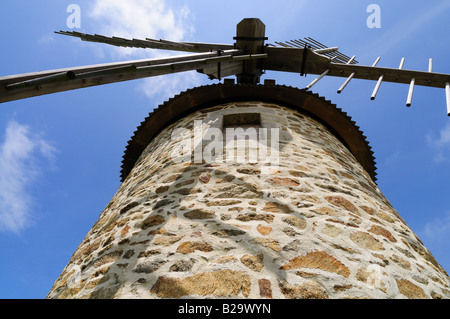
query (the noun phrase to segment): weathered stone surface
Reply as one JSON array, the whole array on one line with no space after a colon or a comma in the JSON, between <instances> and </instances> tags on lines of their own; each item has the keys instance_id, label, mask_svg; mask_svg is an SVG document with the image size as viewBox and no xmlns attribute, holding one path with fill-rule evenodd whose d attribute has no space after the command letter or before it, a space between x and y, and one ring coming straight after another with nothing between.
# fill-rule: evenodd
<instances>
[{"instance_id":1,"label":"weathered stone surface","mask_svg":"<svg viewBox=\"0 0 450 319\"><path fill-rule=\"evenodd\" d=\"M281 230L287 235L291 237L295 237L295 236L299 235L299 233L295 231L292 227L286 227Z\"/></svg>"},{"instance_id":2,"label":"weathered stone surface","mask_svg":"<svg viewBox=\"0 0 450 319\"><path fill-rule=\"evenodd\" d=\"M176 175L172 175L162 180L162 183L171 183L178 179L182 177L182 175L178 174L174 174Z\"/></svg>"},{"instance_id":3,"label":"weathered stone surface","mask_svg":"<svg viewBox=\"0 0 450 319\"><path fill-rule=\"evenodd\" d=\"M110 267L111 266L105 266L105 267L98 269L91 275L91 278L96 278L94 277L102 276L104 278L110 278L107 276L103 276L109 271Z\"/></svg>"},{"instance_id":4,"label":"weathered stone surface","mask_svg":"<svg viewBox=\"0 0 450 319\"><path fill-rule=\"evenodd\" d=\"M225 206L234 205L242 203L242 201L238 200L222 200L220 201L215 201L207 202L206 205L211 207L214 206Z\"/></svg>"},{"instance_id":5,"label":"weathered stone surface","mask_svg":"<svg viewBox=\"0 0 450 319\"><path fill-rule=\"evenodd\" d=\"M259 168L249 167L244 167L236 169L237 172L243 174L253 175L257 175L261 173L261 170Z\"/></svg>"},{"instance_id":6,"label":"weathered stone surface","mask_svg":"<svg viewBox=\"0 0 450 319\"><path fill-rule=\"evenodd\" d=\"M386 238L390 241L395 243L397 241L393 235L389 231L382 227L378 225L372 225L370 229L368 231L374 234L379 235L380 235Z\"/></svg>"},{"instance_id":7,"label":"weathered stone surface","mask_svg":"<svg viewBox=\"0 0 450 319\"><path fill-rule=\"evenodd\" d=\"M245 231L244 231L237 229L222 229L220 230L219 230L212 232L212 236L213 235L223 238L224 238L232 236L237 236L245 234Z\"/></svg>"},{"instance_id":8,"label":"weathered stone surface","mask_svg":"<svg viewBox=\"0 0 450 319\"><path fill-rule=\"evenodd\" d=\"M133 202L125 206L120 210L120 214L123 214L135 207L139 205L139 203L137 202Z\"/></svg>"},{"instance_id":9,"label":"weathered stone surface","mask_svg":"<svg viewBox=\"0 0 450 319\"><path fill-rule=\"evenodd\" d=\"M160 201L159 199L153 207L154 210L155 208L155 210L159 208L164 207L168 205L173 203L174 202L173 200L165 199L161 199Z\"/></svg>"},{"instance_id":10,"label":"weathered stone surface","mask_svg":"<svg viewBox=\"0 0 450 319\"><path fill-rule=\"evenodd\" d=\"M434 291L432 291L431 294L431 298L434 299L447 299L445 298L444 297L444 296Z\"/></svg>"},{"instance_id":11,"label":"weathered stone surface","mask_svg":"<svg viewBox=\"0 0 450 319\"><path fill-rule=\"evenodd\" d=\"M400 293L410 299L429 299L429 295L428 297L423 290L423 289L416 285L406 279L396 279L397 286L399 290Z\"/></svg>"},{"instance_id":12,"label":"weathered stone surface","mask_svg":"<svg viewBox=\"0 0 450 319\"><path fill-rule=\"evenodd\" d=\"M195 209L183 214L186 218L193 219L209 219L214 218L216 217L214 212L202 209Z\"/></svg>"},{"instance_id":13,"label":"weathered stone surface","mask_svg":"<svg viewBox=\"0 0 450 319\"><path fill-rule=\"evenodd\" d=\"M323 230L322 228L322 233L332 237L336 237L340 235L343 231L339 228L333 225L327 224L325 224Z\"/></svg>"},{"instance_id":14,"label":"weathered stone surface","mask_svg":"<svg viewBox=\"0 0 450 319\"><path fill-rule=\"evenodd\" d=\"M196 261L196 260L192 258L188 260L187 259L183 259L177 260L174 264L170 266L169 271L178 272L183 272L190 271L195 263Z\"/></svg>"},{"instance_id":15,"label":"weathered stone surface","mask_svg":"<svg viewBox=\"0 0 450 319\"><path fill-rule=\"evenodd\" d=\"M326 196L325 199L331 204L345 209L356 214L359 214L359 212L356 206L348 200L341 196Z\"/></svg>"},{"instance_id":16,"label":"weathered stone surface","mask_svg":"<svg viewBox=\"0 0 450 319\"><path fill-rule=\"evenodd\" d=\"M216 184L224 183L233 181L236 177L233 175L226 175L225 177L216 179ZM217 173L216 174L217 176Z\"/></svg>"},{"instance_id":17,"label":"weathered stone surface","mask_svg":"<svg viewBox=\"0 0 450 319\"><path fill-rule=\"evenodd\" d=\"M287 214L292 213L292 210L288 205L279 203L277 202L266 202L266 203L263 209L264 211L274 213L285 213Z\"/></svg>"},{"instance_id":18,"label":"weathered stone surface","mask_svg":"<svg viewBox=\"0 0 450 319\"><path fill-rule=\"evenodd\" d=\"M168 233L166 228L162 227L158 228L151 230L147 233L148 236L155 235L162 235L171 236L175 236L174 234L170 233Z\"/></svg>"},{"instance_id":19,"label":"weathered stone surface","mask_svg":"<svg viewBox=\"0 0 450 319\"><path fill-rule=\"evenodd\" d=\"M384 292L386 292L386 288L384 283L382 279L382 274L380 269L379 266L375 265L371 265L358 269L356 276L357 280L362 282L364 283L369 287L376 288Z\"/></svg>"},{"instance_id":20,"label":"weathered stone surface","mask_svg":"<svg viewBox=\"0 0 450 319\"><path fill-rule=\"evenodd\" d=\"M126 251L123 256L123 258L128 259L132 257L135 253L136 252L132 249L131 249L127 251Z\"/></svg>"},{"instance_id":21,"label":"weathered stone surface","mask_svg":"<svg viewBox=\"0 0 450 319\"><path fill-rule=\"evenodd\" d=\"M266 236L270 234L272 230L272 228L270 227L264 226L260 224L259 224L256 229L257 229L257 230L261 235Z\"/></svg>"},{"instance_id":22,"label":"weathered stone surface","mask_svg":"<svg viewBox=\"0 0 450 319\"><path fill-rule=\"evenodd\" d=\"M140 253L139 252L138 258L147 257L152 255L156 255L161 254L161 250L159 249L153 249L148 251L144 251Z\"/></svg>"},{"instance_id":23,"label":"weathered stone surface","mask_svg":"<svg viewBox=\"0 0 450 319\"><path fill-rule=\"evenodd\" d=\"M211 262L213 263L217 263L221 264L230 262L237 261L237 258L234 256L223 256Z\"/></svg>"},{"instance_id":24,"label":"weathered stone surface","mask_svg":"<svg viewBox=\"0 0 450 319\"><path fill-rule=\"evenodd\" d=\"M265 247L267 247L275 251L280 251L281 249L277 240L268 238L256 238L251 241Z\"/></svg>"},{"instance_id":25,"label":"weathered stone surface","mask_svg":"<svg viewBox=\"0 0 450 319\"><path fill-rule=\"evenodd\" d=\"M260 198L264 195L257 186L247 183L244 184L232 184L220 185L212 188L210 196L214 198Z\"/></svg>"},{"instance_id":26,"label":"weathered stone surface","mask_svg":"<svg viewBox=\"0 0 450 319\"><path fill-rule=\"evenodd\" d=\"M169 188L169 187L170 186L166 185L164 186L163 186L156 188L155 193L158 194L166 192Z\"/></svg>"},{"instance_id":27,"label":"weathered stone surface","mask_svg":"<svg viewBox=\"0 0 450 319\"><path fill-rule=\"evenodd\" d=\"M360 231L356 231L358 232L355 232L350 235L350 239L358 245L359 247L372 250L384 250L384 248L383 244L371 235L368 233Z\"/></svg>"},{"instance_id":28,"label":"weathered stone surface","mask_svg":"<svg viewBox=\"0 0 450 319\"><path fill-rule=\"evenodd\" d=\"M435 259L428 250L419 243L410 242L408 243L412 248L415 252L416 252L427 261L429 262L437 268L441 268L441 267L437 262Z\"/></svg>"},{"instance_id":29,"label":"weathered stone surface","mask_svg":"<svg viewBox=\"0 0 450 319\"><path fill-rule=\"evenodd\" d=\"M110 299L114 298L117 292L117 289L112 287L110 288L102 288L95 290L87 296L86 297L90 299Z\"/></svg>"},{"instance_id":30,"label":"weathered stone surface","mask_svg":"<svg viewBox=\"0 0 450 319\"><path fill-rule=\"evenodd\" d=\"M49 298L276 298L450 298L450 282L447 274L391 205L346 147L323 125L298 111L269 103L252 101L244 103L233 102L189 114L161 131L150 143L129 175L74 254L49 293ZM202 120L204 129L209 125L221 125L221 115L259 112L263 128L280 127L280 154L278 167L270 167L265 163L194 162L190 163L175 163L170 153L180 145L182 138L172 138L173 128L192 130L186 134L193 138L194 120Z\"/></svg>"},{"instance_id":31,"label":"weathered stone surface","mask_svg":"<svg viewBox=\"0 0 450 319\"><path fill-rule=\"evenodd\" d=\"M315 208L310 210L318 214L323 215L327 215L332 216L337 215L336 211L333 209L329 207L322 207L318 208Z\"/></svg>"},{"instance_id":32,"label":"weathered stone surface","mask_svg":"<svg viewBox=\"0 0 450 319\"><path fill-rule=\"evenodd\" d=\"M197 250L205 252L209 252L213 250L212 246L209 243L205 242L196 242L188 241L182 243L177 247L176 252L186 254L191 253Z\"/></svg>"},{"instance_id":33,"label":"weathered stone surface","mask_svg":"<svg viewBox=\"0 0 450 319\"><path fill-rule=\"evenodd\" d=\"M174 190L173 193L175 193L181 195L188 196L186 195L201 193L202 191L203 190L199 187L194 187L190 188L186 187L188 188L182 188Z\"/></svg>"},{"instance_id":34,"label":"weathered stone surface","mask_svg":"<svg viewBox=\"0 0 450 319\"><path fill-rule=\"evenodd\" d=\"M294 170L289 170L289 174L290 174L295 177L308 177L308 173L307 175L305 172Z\"/></svg>"},{"instance_id":35,"label":"weathered stone surface","mask_svg":"<svg viewBox=\"0 0 450 319\"><path fill-rule=\"evenodd\" d=\"M401 267L408 270L411 270L411 263L407 260L406 259L399 256L395 254L394 254L389 258L396 263Z\"/></svg>"},{"instance_id":36,"label":"weathered stone surface","mask_svg":"<svg viewBox=\"0 0 450 319\"><path fill-rule=\"evenodd\" d=\"M323 251L318 251L316 252L310 252L303 256L299 256L294 258L289 261L289 263L281 266L280 269L287 270L291 269L306 268L320 269L323 270L336 273L346 277L350 276L350 271L345 265L335 258L331 256L327 253Z\"/></svg>"},{"instance_id":37,"label":"weathered stone surface","mask_svg":"<svg viewBox=\"0 0 450 319\"><path fill-rule=\"evenodd\" d=\"M253 220L264 221L268 223L270 223L273 221L274 217L274 215L268 214L246 213L248 214L239 214L236 218L237 220L244 221L249 221Z\"/></svg>"},{"instance_id":38,"label":"weathered stone surface","mask_svg":"<svg viewBox=\"0 0 450 319\"><path fill-rule=\"evenodd\" d=\"M382 219L390 223L393 223L394 221L394 220L388 213L381 211L377 213L377 216Z\"/></svg>"},{"instance_id":39,"label":"weathered stone surface","mask_svg":"<svg viewBox=\"0 0 450 319\"><path fill-rule=\"evenodd\" d=\"M297 179L291 178L285 178L275 177L268 180L268 181L271 185L278 186L297 186L299 185L299 181Z\"/></svg>"},{"instance_id":40,"label":"weathered stone surface","mask_svg":"<svg viewBox=\"0 0 450 319\"><path fill-rule=\"evenodd\" d=\"M299 195L298 198L303 201L311 203L317 204L321 203L321 199L317 196L313 195Z\"/></svg>"},{"instance_id":41,"label":"weathered stone surface","mask_svg":"<svg viewBox=\"0 0 450 319\"><path fill-rule=\"evenodd\" d=\"M146 274L154 272L156 270L163 265L163 264L167 262L161 259L156 259L158 260L146 260L137 264L133 272L140 273L146 273Z\"/></svg>"},{"instance_id":42,"label":"weathered stone surface","mask_svg":"<svg viewBox=\"0 0 450 319\"><path fill-rule=\"evenodd\" d=\"M150 291L159 297L164 298L179 298L185 296L196 296L235 297L240 295L249 296L251 284L249 275L242 271L221 270L219 271L202 273L182 279L176 278L172 278L164 276L160 276L152 287Z\"/></svg>"},{"instance_id":43,"label":"weathered stone surface","mask_svg":"<svg viewBox=\"0 0 450 319\"><path fill-rule=\"evenodd\" d=\"M246 254L240 258L240 261L246 266L251 269L255 271L259 271L263 269L264 265L264 263L263 265L264 256L263 254L253 255Z\"/></svg>"},{"instance_id":44,"label":"weathered stone surface","mask_svg":"<svg viewBox=\"0 0 450 319\"><path fill-rule=\"evenodd\" d=\"M82 289L82 287L78 287L74 288L69 288L62 290L62 292L54 298L59 299L66 299L73 298L73 296L77 295Z\"/></svg>"},{"instance_id":45,"label":"weathered stone surface","mask_svg":"<svg viewBox=\"0 0 450 319\"><path fill-rule=\"evenodd\" d=\"M159 236L153 241L154 245L160 245L167 246L177 242L183 238L185 236L181 235L165 234Z\"/></svg>"},{"instance_id":46,"label":"weathered stone surface","mask_svg":"<svg viewBox=\"0 0 450 319\"><path fill-rule=\"evenodd\" d=\"M117 261L121 256L123 253L123 251L121 250L119 251L115 251L102 256L97 259L94 263L94 267L100 267L105 264Z\"/></svg>"},{"instance_id":47,"label":"weathered stone surface","mask_svg":"<svg viewBox=\"0 0 450 319\"><path fill-rule=\"evenodd\" d=\"M199 177L199 179L201 182L206 184L207 183L210 181L210 176L209 172L204 172L206 173L202 173Z\"/></svg>"},{"instance_id":48,"label":"weathered stone surface","mask_svg":"<svg viewBox=\"0 0 450 319\"><path fill-rule=\"evenodd\" d=\"M279 279L278 281L280 289L284 296L289 299L329 299L329 298L326 292L317 282L309 281L299 285L295 285L289 284L285 279Z\"/></svg>"},{"instance_id":49,"label":"weathered stone surface","mask_svg":"<svg viewBox=\"0 0 450 319\"><path fill-rule=\"evenodd\" d=\"M143 221L142 220L141 229L147 229L147 228L156 226L164 223L165 222L165 218L163 216L159 215L154 215L150 216Z\"/></svg>"},{"instance_id":50,"label":"weathered stone surface","mask_svg":"<svg viewBox=\"0 0 450 319\"><path fill-rule=\"evenodd\" d=\"M290 242L282 248L282 250L287 251L298 251L300 247L301 243L300 240L296 239Z\"/></svg>"},{"instance_id":51,"label":"weathered stone surface","mask_svg":"<svg viewBox=\"0 0 450 319\"><path fill-rule=\"evenodd\" d=\"M361 205L360 208L364 210L367 214L372 215L376 214L375 213L375 209L372 207L370 207L365 205Z\"/></svg>"},{"instance_id":52,"label":"weathered stone surface","mask_svg":"<svg viewBox=\"0 0 450 319\"><path fill-rule=\"evenodd\" d=\"M313 278L317 278L318 276L318 274L304 271L297 271L294 273L298 276L303 277L301 278L306 278L310 279Z\"/></svg>"},{"instance_id":53,"label":"weathered stone surface","mask_svg":"<svg viewBox=\"0 0 450 319\"><path fill-rule=\"evenodd\" d=\"M346 285L337 285L333 286L333 289L336 291L341 292L339 291L344 291L353 287L352 285L348 284Z\"/></svg>"},{"instance_id":54,"label":"weathered stone surface","mask_svg":"<svg viewBox=\"0 0 450 319\"><path fill-rule=\"evenodd\" d=\"M258 282L260 293L260 297L264 298L268 298L271 299L272 297L271 281L267 279L259 279Z\"/></svg>"},{"instance_id":55,"label":"weathered stone surface","mask_svg":"<svg viewBox=\"0 0 450 319\"><path fill-rule=\"evenodd\" d=\"M286 223L299 229L303 229L305 228L307 224L305 220L302 218L295 216L289 216L282 219L282 221Z\"/></svg>"},{"instance_id":56,"label":"weathered stone surface","mask_svg":"<svg viewBox=\"0 0 450 319\"><path fill-rule=\"evenodd\" d=\"M175 187L176 188L181 188L181 187L193 184L196 181L193 179L189 179L191 180L184 181L176 184Z\"/></svg>"},{"instance_id":57,"label":"weathered stone surface","mask_svg":"<svg viewBox=\"0 0 450 319\"><path fill-rule=\"evenodd\" d=\"M129 225L125 226L121 231L121 235L122 237L126 235L131 228Z\"/></svg>"}]
</instances>

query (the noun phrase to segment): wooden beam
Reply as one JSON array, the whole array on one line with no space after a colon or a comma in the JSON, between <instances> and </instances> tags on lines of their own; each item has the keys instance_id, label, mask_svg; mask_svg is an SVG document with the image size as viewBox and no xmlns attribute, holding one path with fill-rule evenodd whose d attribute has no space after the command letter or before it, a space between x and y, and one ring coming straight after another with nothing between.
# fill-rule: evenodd
<instances>
[{"instance_id":1,"label":"wooden beam","mask_svg":"<svg viewBox=\"0 0 450 319\"><path fill-rule=\"evenodd\" d=\"M80 38L83 41L100 43L122 47L146 48L155 49L160 49L176 51L193 52L209 52L219 50L228 50L233 49L233 45L227 44L206 43L184 42L177 42L159 39L161 40L152 39L148 38L144 40L140 39L129 39L118 37L107 37L102 35L81 33L76 31L59 31L54 33Z\"/></svg>"},{"instance_id":2,"label":"wooden beam","mask_svg":"<svg viewBox=\"0 0 450 319\"><path fill-rule=\"evenodd\" d=\"M445 88L445 83L450 82L450 74L436 73L424 71L409 70L396 68L389 68L373 66L369 66L341 63L333 63L326 57L317 54L307 48L308 52L306 56L305 74L317 74L319 75L328 70L327 76L345 77L347 78L353 74L352 78L371 80L378 81L381 76L383 76L383 81L389 82L409 84L414 77L416 86L417 85L441 88ZM303 53L304 49L298 48L265 47L265 51L269 56L264 61L263 69L268 70L291 72L296 73L300 73L303 59Z\"/></svg>"},{"instance_id":3,"label":"wooden beam","mask_svg":"<svg viewBox=\"0 0 450 319\"><path fill-rule=\"evenodd\" d=\"M132 65L138 68L150 66L191 61L217 57L217 52L202 53L178 56L159 59L148 59L120 62L78 67L60 69L16 75L0 77L0 103L20 99L64 91L123 81L131 80L177 72L192 70L203 67L201 62L196 65L191 65L175 70L154 70L143 72L130 72L126 71L103 74L106 70L125 68ZM70 72L75 73L75 78L46 83L40 85L19 87L15 89L8 89L7 86L16 83L20 83L26 81L40 79L65 73ZM93 77L77 78L76 75L91 72L99 72L100 75ZM242 52L234 49L222 52L222 57L230 56L239 54Z\"/></svg>"},{"instance_id":4,"label":"wooden beam","mask_svg":"<svg viewBox=\"0 0 450 319\"><path fill-rule=\"evenodd\" d=\"M236 48L242 50L244 54L257 54L264 53L265 30L265 26L262 21L256 18L247 18L249 19L244 19L237 25L235 41L236 39ZM237 74L238 82L255 84L259 82L259 79L262 73L262 66L261 61L255 60L251 61L245 61L242 74Z\"/></svg>"}]
</instances>

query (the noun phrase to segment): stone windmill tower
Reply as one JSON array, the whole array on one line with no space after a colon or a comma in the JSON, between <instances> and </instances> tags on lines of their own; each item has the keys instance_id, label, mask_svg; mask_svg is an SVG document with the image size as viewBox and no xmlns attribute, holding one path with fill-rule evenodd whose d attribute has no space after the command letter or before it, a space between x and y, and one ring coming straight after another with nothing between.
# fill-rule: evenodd
<instances>
[{"instance_id":1,"label":"stone windmill tower","mask_svg":"<svg viewBox=\"0 0 450 319\"><path fill-rule=\"evenodd\" d=\"M227 78L224 83L195 88L179 94L154 110L140 125L129 142L123 160L121 186L76 251L49 293L49 298L450 298L450 278L377 187L373 153L365 137L348 115L330 102L307 90L277 85L271 80L258 84L263 69L297 72L349 77L340 90L353 78L378 79L373 98L382 80L443 87L449 92L450 75L425 72L357 66L354 58L348 58L333 48L324 48L315 41L285 43L278 47L265 45L264 26L258 19L245 19L238 25L235 45L180 43L150 40L132 40L68 33L86 40L119 45L156 47L208 53L135 64L110 65L83 70L73 69L44 74L36 78L8 79L1 88L15 99L32 94L27 88L39 85L43 93L191 69L197 69L213 78L237 74L237 82Z\"/></svg>"}]
</instances>

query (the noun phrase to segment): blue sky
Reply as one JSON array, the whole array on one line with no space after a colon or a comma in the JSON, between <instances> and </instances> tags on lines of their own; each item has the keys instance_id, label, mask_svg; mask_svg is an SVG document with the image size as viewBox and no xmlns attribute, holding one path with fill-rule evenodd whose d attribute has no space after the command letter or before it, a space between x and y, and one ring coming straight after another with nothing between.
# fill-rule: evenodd
<instances>
[{"instance_id":1,"label":"blue sky","mask_svg":"<svg viewBox=\"0 0 450 319\"><path fill-rule=\"evenodd\" d=\"M125 147L134 130L152 109L180 91L210 82L204 75L193 72L107 85L0 104L0 298L44 298L73 253L120 185L120 166ZM74 31L140 38L148 37L201 42L232 43L237 23L246 17L258 17L265 23L269 42L296 39L310 36L330 46L338 46L343 53L356 56L361 65L370 65L380 55L379 66L397 67L402 57L406 58L404 69L428 70L428 58L434 58L434 72L450 73L449 32L450 3L446 0L436 1L319 0L313 1L230 1L222 2L199 0L182 1L164 0L101 0L81 1L43 0L39 1L5 0L0 5L0 12L2 49L0 53L0 76L43 70L149 57L168 56L170 52L136 49L121 49L101 44L89 43L52 33L58 30L69 30L66 21L70 14L66 10L70 4L78 4L81 10L81 28ZM446 270L450 271L450 120L446 115L444 89L415 87L412 108L405 108L408 85L383 83L375 101L369 99L375 83L371 81L353 80L340 96L336 92L344 79L324 78L312 88L350 114L367 136L376 156L379 187L408 224ZM316 77L269 72L262 78L274 78L279 83L303 88ZM369 4L377 4L381 10L381 28L368 28L366 21L370 14L366 10Z\"/></svg>"}]
</instances>

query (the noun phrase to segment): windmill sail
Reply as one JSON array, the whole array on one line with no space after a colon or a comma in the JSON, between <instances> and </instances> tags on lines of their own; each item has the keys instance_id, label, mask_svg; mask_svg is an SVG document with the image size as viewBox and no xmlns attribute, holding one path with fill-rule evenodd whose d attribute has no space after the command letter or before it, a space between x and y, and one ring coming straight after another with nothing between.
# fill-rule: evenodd
<instances>
[{"instance_id":1,"label":"windmill sail","mask_svg":"<svg viewBox=\"0 0 450 319\"><path fill-rule=\"evenodd\" d=\"M318 74L319 76L305 88L309 89L325 76L346 77L347 79L337 91L339 94L344 89L353 78L377 81L376 85L371 96L372 101L375 98L382 82L388 82L410 84L406 105L411 106L412 94L414 85L433 87L440 88L445 88L447 105L447 115L450 115L450 74L432 72L432 59L429 60L429 64L428 71L420 71L403 69L404 61L404 57L401 61L399 68L389 68L377 66L380 56L371 66L357 65L354 57L350 58L342 54L338 56L332 56L332 51L326 51L324 45L312 47L308 42L297 42L298 45L294 46L292 41L286 42L276 42L278 46L271 45L265 49L268 56L264 63L264 67L269 70L293 72L297 72L301 74ZM303 49L300 45L304 45Z\"/></svg>"},{"instance_id":2,"label":"windmill sail","mask_svg":"<svg viewBox=\"0 0 450 319\"><path fill-rule=\"evenodd\" d=\"M333 47L331 48L310 37L307 37L302 40L302 39L291 40L283 42L279 42L275 41L276 45L272 44L268 44L271 46L278 46L294 48L310 48L316 53L321 54L327 56L336 62L347 63L352 64L356 64L359 62L354 59L356 57L350 57L338 51L338 47Z\"/></svg>"},{"instance_id":3,"label":"windmill sail","mask_svg":"<svg viewBox=\"0 0 450 319\"><path fill-rule=\"evenodd\" d=\"M145 40L139 39L129 39L118 37L108 37L96 34L87 34L74 31L59 31L55 33L79 38L84 41L94 42L107 44L121 47L142 48L161 49L165 50L189 52L210 52L220 50L228 50L233 49L233 45L226 44L204 43L182 42L177 42L165 40L158 40L147 38Z\"/></svg>"},{"instance_id":4,"label":"windmill sail","mask_svg":"<svg viewBox=\"0 0 450 319\"><path fill-rule=\"evenodd\" d=\"M377 81L371 97L374 100L383 82L389 82L409 84L409 90L406 105L410 106L412 102L412 94L415 85L441 88L445 88L447 105L447 114L450 115L450 74L432 72L433 60L429 60L428 71L407 70L403 68L404 58L397 69L376 66L380 58L371 65L360 65L356 59L341 53L337 47L329 47L310 37L271 44L265 44L265 24L253 22L238 24L234 44L226 44L185 42L175 42L166 40L144 39L127 39L119 37L108 37L96 34L89 34L72 31L60 31L56 33L79 38L84 41L101 43L123 47L146 48L190 52L194 54L158 59L148 59L62 69L0 77L0 103L35 96L92 86L192 70L205 74L211 79L219 79L223 77L235 75L240 83L257 84L265 70L307 74L315 74L320 75L305 88L309 89L325 76L342 77L346 79L337 91L340 94L353 78Z\"/></svg>"},{"instance_id":5,"label":"windmill sail","mask_svg":"<svg viewBox=\"0 0 450 319\"><path fill-rule=\"evenodd\" d=\"M235 75L241 71L245 60L266 58L267 54L242 54L242 51L233 49L220 52L202 53L164 58L129 61L71 68L45 71L4 77L0 77L0 102L4 102L47 94L93 86L162 75L194 70L207 74L214 79L219 72L224 76ZM221 70L216 69L220 62Z\"/></svg>"}]
</instances>

